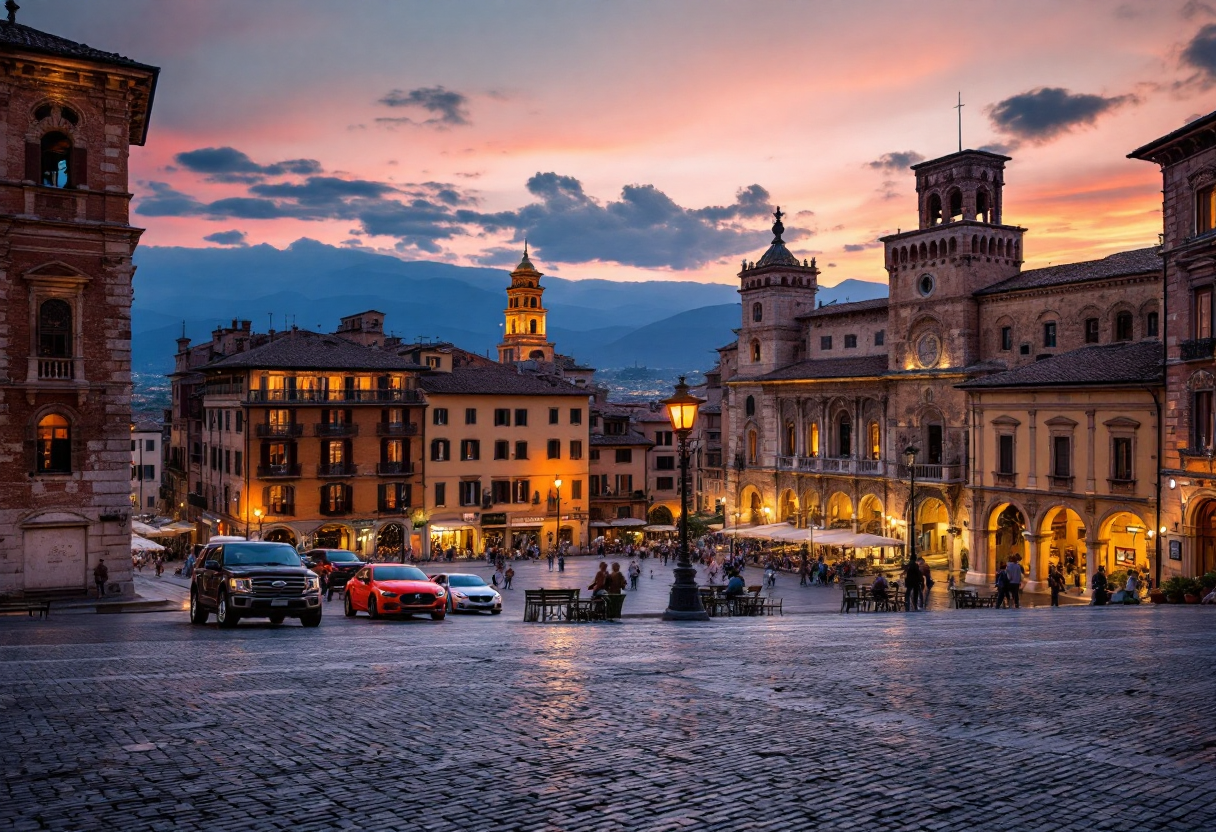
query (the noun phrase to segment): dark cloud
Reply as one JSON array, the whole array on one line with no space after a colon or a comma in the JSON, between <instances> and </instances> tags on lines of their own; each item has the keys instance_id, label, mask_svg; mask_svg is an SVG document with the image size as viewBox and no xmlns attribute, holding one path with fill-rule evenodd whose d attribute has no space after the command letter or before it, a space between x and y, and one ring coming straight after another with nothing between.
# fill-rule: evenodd
<instances>
[{"instance_id":1,"label":"dark cloud","mask_svg":"<svg viewBox=\"0 0 1216 832\"><path fill-rule=\"evenodd\" d=\"M879 240L872 240L857 244L846 244L843 248L844 251L849 252L858 252L880 247L884 244Z\"/></svg>"},{"instance_id":2,"label":"dark cloud","mask_svg":"<svg viewBox=\"0 0 1216 832\"><path fill-rule=\"evenodd\" d=\"M1198 71L1203 81L1210 83L1216 80L1216 24L1207 24L1200 29L1184 48L1181 54L1181 59L1184 64Z\"/></svg>"},{"instance_id":3,"label":"dark cloud","mask_svg":"<svg viewBox=\"0 0 1216 832\"><path fill-rule=\"evenodd\" d=\"M380 124L399 124L426 125L447 127L468 125L467 97L459 92L448 90L441 86L419 88L406 92L396 88L378 100L379 103L392 108L419 108L431 114L431 118L420 121L407 117L383 117L375 119Z\"/></svg>"},{"instance_id":4,"label":"dark cloud","mask_svg":"<svg viewBox=\"0 0 1216 832\"><path fill-rule=\"evenodd\" d=\"M1073 93L1067 89L1052 87L1041 87L1003 100L989 108L986 112L994 128L1007 135L1037 143L1049 141L1077 127L1091 125L1102 115L1139 100L1133 95L1106 97L1093 94Z\"/></svg>"},{"instance_id":5,"label":"dark cloud","mask_svg":"<svg viewBox=\"0 0 1216 832\"><path fill-rule=\"evenodd\" d=\"M151 217L180 216L191 216L201 214L205 205L191 196L176 190L167 183L155 181L142 183L150 193L139 199L135 211L141 215Z\"/></svg>"},{"instance_id":6,"label":"dark cloud","mask_svg":"<svg viewBox=\"0 0 1216 832\"><path fill-rule=\"evenodd\" d=\"M984 145L978 148L978 150L984 151L1001 155L1009 155L1018 149L1020 143L1016 141L1010 141L1008 142L997 142Z\"/></svg>"},{"instance_id":7,"label":"dark cloud","mask_svg":"<svg viewBox=\"0 0 1216 832\"><path fill-rule=\"evenodd\" d=\"M1216 16L1216 9L1210 4L1201 0L1188 0L1180 10L1181 16L1185 19L1190 20L1198 16Z\"/></svg>"},{"instance_id":8,"label":"dark cloud","mask_svg":"<svg viewBox=\"0 0 1216 832\"><path fill-rule=\"evenodd\" d=\"M868 162L867 166L871 168L891 172L903 172L915 164L924 161L924 156L914 151L888 152L875 160Z\"/></svg>"},{"instance_id":9,"label":"dark cloud","mask_svg":"<svg viewBox=\"0 0 1216 832\"><path fill-rule=\"evenodd\" d=\"M204 241L212 242L219 245L230 246L248 246L245 232L238 230L229 230L227 231L217 232L203 237Z\"/></svg>"},{"instance_id":10,"label":"dark cloud","mask_svg":"<svg viewBox=\"0 0 1216 832\"><path fill-rule=\"evenodd\" d=\"M315 160L305 159L287 160L267 165L258 164L243 152L231 147L205 148L179 153L174 158L179 165L193 172L205 174L210 181L233 183L249 183L261 181L268 176L279 176L288 174L309 175L321 172L321 164Z\"/></svg>"}]
</instances>

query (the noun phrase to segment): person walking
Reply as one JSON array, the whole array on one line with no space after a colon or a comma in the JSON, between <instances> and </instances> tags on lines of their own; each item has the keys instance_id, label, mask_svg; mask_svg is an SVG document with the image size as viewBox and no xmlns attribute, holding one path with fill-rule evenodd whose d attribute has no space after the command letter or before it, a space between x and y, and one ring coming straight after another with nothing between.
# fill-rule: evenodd
<instances>
[{"instance_id":1,"label":"person walking","mask_svg":"<svg viewBox=\"0 0 1216 832\"><path fill-rule=\"evenodd\" d=\"M614 562L611 566L612 571L608 574L604 581L604 589L607 594L614 595L618 595L622 594L626 586L626 578L625 574L621 572L620 563Z\"/></svg>"},{"instance_id":2,"label":"person walking","mask_svg":"<svg viewBox=\"0 0 1216 832\"><path fill-rule=\"evenodd\" d=\"M1061 572L1053 565L1049 566L1048 581L1048 585L1051 597L1050 606L1055 607L1059 607L1059 596L1065 585L1064 578Z\"/></svg>"},{"instance_id":3,"label":"person walking","mask_svg":"<svg viewBox=\"0 0 1216 832\"><path fill-rule=\"evenodd\" d=\"M1020 564L1019 559L1015 554L1006 565L1005 570L1008 582L1007 592L1010 600L1014 608L1020 608L1020 588L1024 571Z\"/></svg>"},{"instance_id":4,"label":"person walking","mask_svg":"<svg viewBox=\"0 0 1216 832\"><path fill-rule=\"evenodd\" d=\"M512 583L515 573L515 572L512 566L508 566L503 574L504 574L504 587L509 590L512 589Z\"/></svg>"},{"instance_id":5,"label":"person walking","mask_svg":"<svg viewBox=\"0 0 1216 832\"><path fill-rule=\"evenodd\" d=\"M109 572L108 568L103 561L99 561L93 572L94 579L99 599L103 597L105 593L105 585L108 580Z\"/></svg>"},{"instance_id":6,"label":"person walking","mask_svg":"<svg viewBox=\"0 0 1216 832\"><path fill-rule=\"evenodd\" d=\"M918 611L922 595L924 577L919 565L916 560L910 558L904 569L905 589L905 611Z\"/></svg>"},{"instance_id":7,"label":"person walking","mask_svg":"<svg viewBox=\"0 0 1216 832\"><path fill-rule=\"evenodd\" d=\"M548 571L554 571L555 563L555 554L551 549L547 555Z\"/></svg>"},{"instance_id":8,"label":"person walking","mask_svg":"<svg viewBox=\"0 0 1216 832\"><path fill-rule=\"evenodd\" d=\"M628 567L629 588L632 592L638 589L638 583L641 573L641 568L636 560L632 560Z\"/></svg>"},{"instance_id":9,"label":"person walking","mask_svg":"<svg viewBox=\"0 0 1216 832\"><path fill-rule=\"evenodd\" d=\"M1104 565L1099 565L1092 581L1093 599L1092 601L1093 605L1106 605L1108 602L1108 579L1105 573L1105 569Z\"/></svg>"},{"instance_id":10,"label":"person walking","mask_svg":"<svg viewBox=\"0 0 1216 832\"><path fill-rule=\"evenodd\" d=\"M922 610L927 608L928 596L934 584L929 566L923 557L918 557L918 564L923 576L923 581L919 606Z\"/></svg>"},{"instance_id":11,"label":"person walking","mask_svg":"<svg viewBox=\"0 0 1216 832\"><path fill-rule=\"evenodd\" d=\"M1008 576L1006 571L1007 567L1006 560L999 561L998 568L995 578L995 586L997 590L997 597L994 606L996 609L1003 608L1007 601L1008 595Z\"/></svg>"}]
</instances>

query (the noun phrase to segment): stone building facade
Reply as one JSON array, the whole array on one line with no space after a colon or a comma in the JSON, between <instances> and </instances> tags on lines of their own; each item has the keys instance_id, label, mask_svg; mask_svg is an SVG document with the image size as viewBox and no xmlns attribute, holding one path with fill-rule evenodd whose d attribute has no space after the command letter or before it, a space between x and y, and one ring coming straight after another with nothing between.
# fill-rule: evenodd
<instances>
[{"instance_id":1,"label":"stone building facade","mask_svg":"<svg viewBox=\"0 0 1216 832\"><path fill-rule=\"evenodd\" d=\"M134 268L131 257L142 232L129 223L128 155L131 145L144 145L158 69L18 24L11 3L7 22L0 21L0 132L5 146L0 184L0 596L42 593L85 593L93 585L92 570L103 559L109 571L108 595L133 595L130 550L130 444L131 436L130 311Z\"/></svg>"},{"instance_id":2,"label":"stone building facade","mask_svg":"<svg viewBox=\"0 0 1216 832\"><path fill-rule=\"evenodd\" d=\"M781 521L916 537L918 552L934 555L955 570L967 563L973 580L988 580L996 553L987 531L998 508L977 493L976 438L1004 414L971 406L966 383L992 374L1017 370L1095 345L1156 342L1161 324L1161 258L1156 248L1124 252L1099 260L1022 272L1024 228L1004 222L1005 156L971 149L913 166L918 197L918 227L884 238L884 264L890 289L887 299L815 307L818 269L793 257L784 246L779 212L773 242L762 258L739 273L743 318L737 342L720 349L728 515L743 524ZM1037 527L1067 499L1084 502L1094 496L1087 482L1073 480L1068 491L1039 497L1028 527ZM1091 381L1076 378L1064 396L1082 400L1090 394ZM1025 500L1041 486L1038 481L1019 485ZM909 505L911 475L916 479L915 509ZM1097 535L1098 522L1087 515L1085 527ZM911 469L904 460L908 449L917 451ZM1131 502L1142 518L1146 508Z\"/></svg>"}]
</instances>

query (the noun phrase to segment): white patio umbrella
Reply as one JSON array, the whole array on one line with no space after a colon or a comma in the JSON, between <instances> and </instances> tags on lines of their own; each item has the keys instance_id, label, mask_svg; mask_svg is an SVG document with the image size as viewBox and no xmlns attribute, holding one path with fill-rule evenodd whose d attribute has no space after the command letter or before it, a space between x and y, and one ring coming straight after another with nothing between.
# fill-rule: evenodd
<instances>
[{"instance_id":1,"label":"white patio umbrella","mask_svg":"<svg viewBox=\"0 0 1216 832\"><path fill-rule=\"evenodd\" d=\"M164 547L152 541L138 535L133 534L131 538L131 550L134 552L159 552L164 551Z\"/></svg>"}]
</instances>

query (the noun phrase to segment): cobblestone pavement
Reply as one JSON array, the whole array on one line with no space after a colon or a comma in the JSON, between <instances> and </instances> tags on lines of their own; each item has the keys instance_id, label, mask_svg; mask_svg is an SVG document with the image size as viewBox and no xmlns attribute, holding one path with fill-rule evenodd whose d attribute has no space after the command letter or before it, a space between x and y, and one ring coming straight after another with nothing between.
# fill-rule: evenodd
<instances>
[{"instance_id":1,"label":"cobblestone pavement","mask_svg":"<svg viewBox=\"0 0 1216 832\"><path fill-rule=\"evenodd\" d=\"M320 629L243 621L236 631L191 626L183 612L35 619L0 617L0 829L127 830L529 830L836 829L1201 830L1216 823L1216 610L1196 607L1088 607L967 615L957 610L895 616L812 615L685 624L638 618L614 624L528 625L513 615L402 621L345 620L332 605Z\"/></svg>"}]
</instances>

